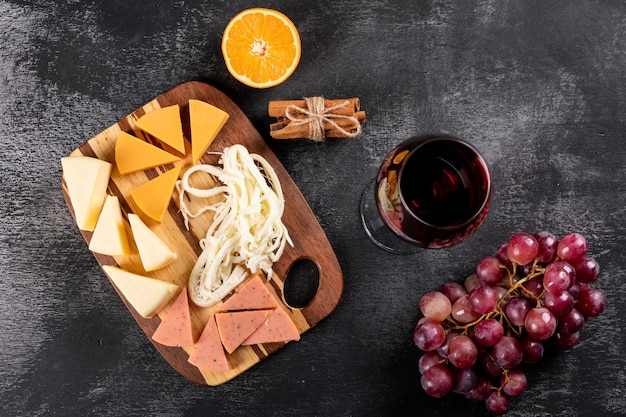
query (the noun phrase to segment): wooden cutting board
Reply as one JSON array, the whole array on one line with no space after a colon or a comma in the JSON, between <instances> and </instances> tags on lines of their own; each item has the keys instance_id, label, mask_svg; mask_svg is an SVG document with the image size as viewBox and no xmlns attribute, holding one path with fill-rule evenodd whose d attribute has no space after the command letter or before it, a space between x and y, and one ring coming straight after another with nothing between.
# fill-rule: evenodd
<instances>
[{"instance_id":1,"label":"wooden cutting board","mask_svg":"<svg viewBox=\"0 0 626 417\"><path fill-rule=\"evenodd\" d=\"M114 151L117 138L121 131L133 134L154 144L158 143L135 128L135 121L144 114L159 108L177 104L181 107L183 129L186 139L190 138L188 103L189 99L203 100L227 112L230 117L208 150L210 152L219 152L229 145L242 144L252 153L260 154L273 166L280 180L285 197L285 209L283 220L293 241L293 248L288 245L282 257L274 266L274 274L269 281L268 288L289 314L301 335L330 314L338 304L343 290L343 276L336 256L325 234L303 196L287 172L241 109L227 96L212 86L196 81L182 84L156 98L97 135L73 151L71 155L83 155L98 158L112 163L113 167L108 192L119 197L125 217L130 213L140 213L130 196L130 190L171 169L173 165L148 170L124 176L120 175L114 164ZM146 222L178 255L178 260L162 270L145 273L135 247L131 256L107 256L93 253L100 265L115 265L133 272L171 282L183 287L187 285L189 274L201 250L198 243L211 221L210 213L195 222L189 230L185 228L178 204L178 195L175 191L162 224ZM285 342L239 347L230 357L233 370L226 372L208 372L197 368L186 361L193 347L173 348L152 343L172 367L187 379L202 385L218 385L233 378L284 346ZM313 261L319 271L319 286L311 302L303 308L294 308L285 301L283 292L285 282L292 267L304 259ZM141 317L116 288L117 292L149 339L168 312L174 300L157 315L150 319ZM196 340L217 306L202 308L192 305L191 313ZM218 156L205 154L202 163L217 164ZM62 190L70 212L74 214L63 179ZM88 245L92 232L81 231ZM190 157L183 160L183 171L190 166ZM298 342L290 342L295 355ZM189 152L190 144L187 139L186 147Z\"/></svg>"}]
</instances>

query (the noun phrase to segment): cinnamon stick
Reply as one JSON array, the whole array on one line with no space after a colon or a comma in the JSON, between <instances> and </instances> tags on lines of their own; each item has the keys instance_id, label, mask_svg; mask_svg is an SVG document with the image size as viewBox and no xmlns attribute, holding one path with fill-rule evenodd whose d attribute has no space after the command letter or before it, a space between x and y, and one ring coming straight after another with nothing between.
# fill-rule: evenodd
<instances>
[{"instance_id":1,"label":"cinnamon stick","mask_svg":"<svg viewBox=\"0 0 626 417\"><path fill-rule=\"evenodd\" d=\"M284 118L270 125L270 136L275 139L281 139L304 138L308 136L309 132L309 128L308 124L297 124L294 122ZM340 132L329 123L324 123L325 136L328 137L335 138L344 137L345 135ZM334 119L333 121L339 126L344 129L355 129L356 127L353 120L345 119ZM365 111L359 111L354 114L354 116L361 125L365 123L366 119Z\"/></svg>"}]
</instances>

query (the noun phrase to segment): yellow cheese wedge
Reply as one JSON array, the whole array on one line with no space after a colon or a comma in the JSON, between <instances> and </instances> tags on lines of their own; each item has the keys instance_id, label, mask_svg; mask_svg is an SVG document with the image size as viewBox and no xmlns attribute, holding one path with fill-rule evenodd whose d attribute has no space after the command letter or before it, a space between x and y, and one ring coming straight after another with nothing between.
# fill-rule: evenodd
<instances>
[{"instance_id":1,"label":"yellow cheese wedge","mask_svg":"<svg viewBox=\"0 0 626 417\"><path fill-rule=\"evenodd\" d=\"M192 149L192 160L194 164L200 159L217 135L230 116L227 113L218 108L200 100L190 99L189 104L190 122Z\"/></svg>"},{"instance_id":2,"label":"yellow cheese wedge","mask_svg":"<svg viewBox=\"0 0 626 417\"><path fill-rule=\"evenodd\" d=\"M146 271L153 271L164 267L174 262L177 258L177 253L172 251L136 214L129 213L128 216L135 242L137 246L141 261L143 266Z\"/></svg>"},{"instance_id":3,"label":"yellow cheese wedge","mask_svg":"<svg viewBox=\"0 0 626 417\"><path fill-rule=\"evenodd\" d=\"M176 294L179 288L177 285L156 279L136 274L130 272L114 266L104 265L103 269L119 290L138 313L145 318L150 318L162 310Z\"/></svg>"},{"instance_id":4,"label":"yellow cheese wedge","mask_svg":"<svg viewBox=\"0 0 626 417\"><path fill-rule=\"evenodd\" d=\"M182 166L178 166L159 176L136 188L131 191L131 196L141 211L149 217L159 222L161 222L171 199L176 182Z\"/></svg>"},{"instance_id":5,"label":"yellow cheese wedge","mask_svg":"<svg viewBox=\"0 0 626 417\"><path fill-rule=\"evenodd\" d=\"M108 195L106 199L90 241L89 248L92 252L113 256L130 254L130 249L124 221L118 197L114 196Z\"/></svg>"},{"instance_id":6,"label":"yellow cheese wedge","mask_svg":"<svg viewBox=\"0 0 626 417\"><path fill-rule=\"evenodd\" d=\"M182 153L185 152L180 110L179 105L174 105L165 107L147 113L136 121L136 126Z\"/></svg>"},{"instance_id":7,"label":"yellow cheese wedge","mask_svg":"<svg viewBox=\"0 0 626 417\"><path fill-rule=\"evenodd\" d=\"M109 162L104 161L94 158L83 156L62 157L61 160L63 174L67 187L68 193L75 215L77 225L81 230L93 231L95 227L106 197L106 192L111 172L112 166Z\"/></svg>"},{"instance_id":8,"label":"yellow cheese wedge","mask_svg":"<svg viewBox=\"0 0 626 417\"><path fill-rule=\"evenodd\" d=\"M180 158L134 136L122 131L120 133L115 146L115 161L120 174L125 175L134 172L179 161Z\"/></svg>"}]
</instances>

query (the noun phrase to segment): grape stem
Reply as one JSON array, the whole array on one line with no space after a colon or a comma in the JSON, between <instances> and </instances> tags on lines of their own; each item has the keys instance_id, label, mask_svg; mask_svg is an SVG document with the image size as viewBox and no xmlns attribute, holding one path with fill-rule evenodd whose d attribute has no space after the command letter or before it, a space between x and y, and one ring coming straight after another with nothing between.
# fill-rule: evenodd
<instances>
[{"instance_id":1,"label":"grape stem","mask_svg":"<svg viewBox=\"0 0 626 417\"><path fill-rule=\"evenodd\" d=\"M511 330L516 336L521 336L521 330L510 322L503 310L501 305L513 297L518 295L521 290L527 298L533 298L536 303L540 306L541 302L540 296L534 294L522 285L544 273L545 269L538 265L538 259L535 259L528 274L514 283L514 279L517 274L517 263L512 263L511 270L504 265L500 264L501 268L506 270L510 285L505 294L501 297L493 311L482 315L477 319L469 323L463 324L459 323L450 316L447 320L451 323L452 327L448 330L460 330L462 334L468 336L471 329L481 321L492 318L496 318L508 330L507 332L510 336ZM504 321L506 321L506 327Z\"/></svg>"}]
</instances>

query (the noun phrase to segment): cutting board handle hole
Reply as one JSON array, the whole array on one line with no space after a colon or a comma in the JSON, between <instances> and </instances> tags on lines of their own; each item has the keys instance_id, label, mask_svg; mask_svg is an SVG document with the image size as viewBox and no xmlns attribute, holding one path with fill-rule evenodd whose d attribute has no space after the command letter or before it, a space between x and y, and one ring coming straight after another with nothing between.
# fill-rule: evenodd
<instances>
[{"instance_id":1,"label":"cutting board handle hole","mask_svg":"<svg viewBox=\"0 0 626 417\"><path fill-rule=\"evenodd\" d=\"M283 295L286 303L293 308L303 308L309 305L315 296L319 286L319 269L316 263L310 259L306 258L302 258L291 265L284 282Z\"/></svg>"}]
</instances>

